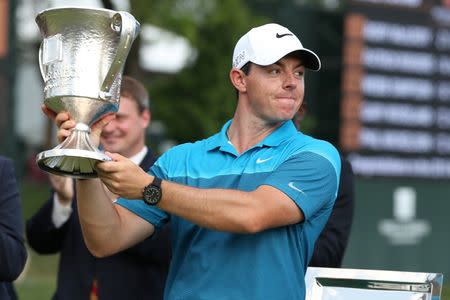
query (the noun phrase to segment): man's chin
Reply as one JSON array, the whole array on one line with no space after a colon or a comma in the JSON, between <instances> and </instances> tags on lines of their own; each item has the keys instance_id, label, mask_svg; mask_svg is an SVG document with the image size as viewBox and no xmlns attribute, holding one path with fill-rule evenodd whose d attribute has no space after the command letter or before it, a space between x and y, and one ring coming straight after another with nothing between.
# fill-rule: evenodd
<instances>
[{"instance_id":1,"label":"man's chin","mask_svg":"<svg viewBox=\"0 0 450 300\"><path fill-rule=\"evenodd\" d=\"M117 145L113 144L110 144L107 143L103 144L103 150L106 151L113 153L116 153L117 151L117 147L118 149Z\"/></svg>"},{"instance_id":2,"label":"man's chin","mask_svg":"<svg viewBox=\"0 0 450 300\"><path fill-rule=\"evenodd\" d=\"M112 139L108 141L102 141L102 143L104 151L107 151L113 153L121 153L123 150L128 148L126 142L122 140L116 139L112 140Z\"/></svg>"}]
</instances>

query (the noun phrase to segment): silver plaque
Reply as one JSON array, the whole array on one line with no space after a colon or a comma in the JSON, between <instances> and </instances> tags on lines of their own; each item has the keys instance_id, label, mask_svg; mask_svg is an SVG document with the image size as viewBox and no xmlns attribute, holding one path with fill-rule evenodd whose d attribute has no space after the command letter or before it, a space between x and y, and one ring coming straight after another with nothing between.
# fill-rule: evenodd
<instances>
[{"instance_id":1,"label":"silver plaque","mask_svg":"<svg viewBox=\"0 0 450 300\"><path fill-rule=\"evenodd\" d=\"M376 300L380 299L387 300L437 300L441 299L442 286L443 282L443 274L439 273L408 272L400 271L356 269L309 267L305 276L306 288L306 300Z\"/></svg>"}]
</instances>

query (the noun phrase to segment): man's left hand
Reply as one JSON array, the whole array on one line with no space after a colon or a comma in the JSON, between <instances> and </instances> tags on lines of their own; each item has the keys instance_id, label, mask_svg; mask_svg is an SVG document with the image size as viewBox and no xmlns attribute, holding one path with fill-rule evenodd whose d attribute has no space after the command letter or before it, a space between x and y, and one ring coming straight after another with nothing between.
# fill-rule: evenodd
<instances>
[{"instance_id":1,"label":"man's left hand","mask_svg":"<svg viewBox=\"0 0 450 300\"><path fill-rule=\"evenodd\" d=\"M109 190L115 194L128 199L142 199L143 188L153 181L153 177L145 172L137 165L127 158L119 154L106 152L107 155L113 159L109 161L97 163L96 167L99 177Z\"/></svg>"}]
</instances>

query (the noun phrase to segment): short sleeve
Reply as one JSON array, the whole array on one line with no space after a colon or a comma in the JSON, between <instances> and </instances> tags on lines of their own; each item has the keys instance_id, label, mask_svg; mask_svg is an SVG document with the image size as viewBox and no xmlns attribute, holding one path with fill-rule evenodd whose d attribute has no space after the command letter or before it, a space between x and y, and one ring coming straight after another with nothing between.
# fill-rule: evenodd
<instances>
[{"instance_id":1,"label":"short sleeve","mask_svg":"<svg viewBox=\"0 0 450 300\"><path fill-rule=\"evenodd\" d=\"M155 206L150 206L146 204L143 200L135 200L137 199L132 200L123 198L118 198L115 203L118 205L120 205L134 213L153 225L158 229L159 229L168 222L169 216L167 213ZM161 169L154 165L149 171L148 173L152 175L157 176L163 179L167 178L160 173ZM156 167L158 175L154 173L155 166Z\"/></svg>"},{"instance_id":2,"label":"short sleeve","mask_svg":"<svg viewBox=\"0 0 450 300\"><path fill-rule=\"evenodd\" d=\"M328 158L316 153L307 151L301 152L292 156L278 166L271 175L267 177L263 184L272 186L280 190L290 197L299 207L303 211L306 220L314 215L320 210L324 208L332 207L337 194L339 173L334 166L336 162L331 162Z\"/></svg>"}]
</instances>

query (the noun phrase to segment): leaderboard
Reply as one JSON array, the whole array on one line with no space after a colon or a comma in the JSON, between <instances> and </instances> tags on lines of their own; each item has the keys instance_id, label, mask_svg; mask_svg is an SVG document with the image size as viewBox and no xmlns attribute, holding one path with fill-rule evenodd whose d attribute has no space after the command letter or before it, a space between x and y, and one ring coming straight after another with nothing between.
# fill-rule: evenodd
<instances>
[{"instance_id":1,"label":"leaderboard","mask_svg":"<svg viewBox=\"0 0 450 300\"><path fill-rule=\"evenodd\" d=\"M344 34L340 128L340 147L347 155L352 164L355 174L370 177L391 177L416 178L450 179L450 1L400 0L356 0L349 3L350 8L344 19Z\"/></svg>"}]
</instances>

